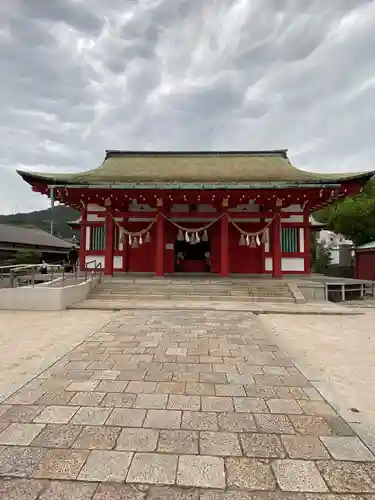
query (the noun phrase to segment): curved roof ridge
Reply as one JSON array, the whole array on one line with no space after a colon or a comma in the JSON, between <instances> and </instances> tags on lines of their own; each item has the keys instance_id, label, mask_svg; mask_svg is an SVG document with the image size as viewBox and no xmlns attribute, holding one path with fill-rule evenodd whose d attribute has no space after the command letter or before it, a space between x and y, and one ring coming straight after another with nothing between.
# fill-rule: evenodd
<instances>
[{"instance_id":1,"label":"curved roof ridge","mask_svg":"<svg viewBox=\"0 0 375 500\"><path fill-rule=\"evenodd\" d=\"M334 173L330 174L311 172L297 168L290 162L286 150L254 151L188 151L163 151L165 152L107 150L105 157L101 165L91 170L76 173L62 174L52 174L17 171L28 183L39 182L53 184L100 185L107 184L111 185L133 183L131 184L196 183L212 183L216 184L231 183L246 184L269 183L287 183L296 184L300 183L339 182L346 180L362 178L367 180L373 176L375 172L347 173Z\"/></svg>"}]
</instances>

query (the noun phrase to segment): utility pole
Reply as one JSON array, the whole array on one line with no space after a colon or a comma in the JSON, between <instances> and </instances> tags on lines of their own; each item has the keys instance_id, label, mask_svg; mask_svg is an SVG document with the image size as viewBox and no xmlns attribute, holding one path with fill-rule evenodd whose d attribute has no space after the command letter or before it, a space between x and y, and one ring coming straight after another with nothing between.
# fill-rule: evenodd
<instances>
[{"instance_id":1,"label":"utility pole","mask_svg":"<svg viewBox=\"0 0 375 500\"><path fill-rule=\"evenodd\" d=\"M54 229L54 222L53 218L54 214L53 215L54 201L54 187L50 188L51 209L50 224L50 234L53 235Z\"/></svg>"}]
</instances>

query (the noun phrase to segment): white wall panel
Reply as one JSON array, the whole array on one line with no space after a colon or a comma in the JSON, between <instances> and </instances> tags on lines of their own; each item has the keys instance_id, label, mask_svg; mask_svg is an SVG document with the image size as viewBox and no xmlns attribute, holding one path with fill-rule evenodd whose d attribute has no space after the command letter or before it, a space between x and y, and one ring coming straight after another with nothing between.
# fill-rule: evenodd
<instances>
[{"instance_id":1,"label":"white wall panel","mask_svg":"<svg viewBox=\"0 0 375 500\"><path fill-rule=\"evenodd\" d=\"M85 257L86 267L94 269L95 267L95 265L97 265L100 263L103 269L104 269L104 256L95 256L89 255ZM95 262L92 261L97 261Z\"/></svg>"},{"instance_id":2,"label":"white wall panel","mask_svg":"<svg viewBox=\"0 0 375 500\"><path fill-rule=\"evenodd\" d=\"M114 256L113 259L113 268L116 269L122 269L123 265L123 257L121 256Z\"/></svg>"},{"instance_id":3,"label":"white wall panel","mask_svg":"<svg viewBox=\"0 0 375 500\"><path fill-rule=\"evenodd\" d=\"M266 259L265 257L265 270L268 271L272 271L273 269L273 263L272 258L267 257Z\"/></svg>"},{"instance_id":4,"label":"white wall panel","mask_svg":"<svg viewBox=\"0 0 375 500\"><path fill-rule=\"evenodd\" d=\"M282 211L287 212L302 212L302 208L301 205L297 204L294 204L287 207L283 207L282 210Z\"/></svg>"},{"instance_id":5,"label":"white wall panel","mask_svg":"<svg viewBox=\"0 0 375 500\"><path fill-rule=\"evenodd\" d=\"M304 259L302 258L282 258L282 272L295 271L304 271Z\"/></svg>"},{"instance_id":6,"label":"white wall panel","mask_svg":"<svg viewBox=\"0 0 375 500\"><path fill-rule=\"evenodd\" d=\"M304 238L304 233L305 229L301 228L300 227L299 234L299 244L300 252L304 252L305 251Z\"/></svg>"},{"instance_id":7,"label":"white wall panel","mask_svg":"<svg viewBox=\"0 0 375 500\"><path fill-rule=\"evenodd\" d=\"M99 205L89 203L87 206L87 210L88 212L93 211L101 211L105 212L107 208Z\"/></svg>"},{"instance_id":8,"label":"white wall panel","mask_svg":"<svg viewBox=\"0 0 375 500\"><path fill-rule=\"evenodd\" d=\"M89 227L86 227L86 231L85 246L86 250L90 250L90 246L91 232L91 227L87 226Z\"/></svg>"},{"instance_id":9,"label":"white wall panel","mask_svg":"<svg viewBox=\"0 0 375 500\"><path fill-rule=\"evenodd\" d=\"M104 222L105 220L105 215L103 212L103 216L100 216L96 214L92 214L88 213L87 216L87 220L90 222Z\"/></svg>"}]
</instances>

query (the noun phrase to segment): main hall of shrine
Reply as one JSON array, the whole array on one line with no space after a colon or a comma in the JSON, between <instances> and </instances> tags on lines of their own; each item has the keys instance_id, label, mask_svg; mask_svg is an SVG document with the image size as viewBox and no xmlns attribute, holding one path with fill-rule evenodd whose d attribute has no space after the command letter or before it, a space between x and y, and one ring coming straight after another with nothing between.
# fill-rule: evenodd
<instances>
[{"instance_id":1,"label":"main hall of shrine","mask_svg":"<svg viewBox=\"0 0 375 500\"><path fill-rule=\"evenodd\" d=\"M308 172L295 168L288 159L287 150L240 152L137 152L109 150L101 166L93 170L71 174L49 174L18 171L22 178L30 184L34 190L50 197L52 203L59 202L80 210L80 269L101 265L108 276L114 273L153 273L157 276L176 273L213 273L224 277L232 274L269 275L276 277L293 274L305 275L310 273L310 214L333 200L358 193L375 172L355 174L325 174Z\"/></svg>"}]
</instances>

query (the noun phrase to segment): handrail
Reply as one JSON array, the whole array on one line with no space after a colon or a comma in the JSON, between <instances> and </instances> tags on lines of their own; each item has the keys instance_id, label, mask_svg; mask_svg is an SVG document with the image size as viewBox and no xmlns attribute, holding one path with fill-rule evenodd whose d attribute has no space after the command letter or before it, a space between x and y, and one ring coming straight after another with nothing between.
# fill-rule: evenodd
<instances>
[{"instance_id":1,"label":"handrail","mask_svg":"<svg viewBox=\"0 0 375 500\"><path fill-rule=\"evenodd\" d=\"M90 264L94 264L93 271L92 269L91 275L92 277L95 276L96 272L100 269L99 273L100 275L100 280L101 282L102 264L102 263L96 261L98 260L94 259L85 263L84 276L85 281L87 281L87 277L89 269L88 270L88 265Z\"/></svg>"},{"instance_id":2,"label":"handrail","mask_svg":"<svg viewBox=\"0 0 375 500\"><path fill-rule=\"evenodd\" d=\"M13 289L14 285L20 284L20 279L25 278L26 281L34 287L35 285L35 279L39 269L40 269L43 264L39 263L37 264L19 264L3 266L0 266L0 278L9 277L10 281L10 285ZM51 282L56 274L62 278L62 283L64 283L67 274L65 270L66 265L60 263L44 264L43 267L50 271L48 272ZM85 281L89 278L88 271L90 271L87 266L94 263L90 277L99 274L101 282L103 269L102 263L94 259L94 260L86 262L83 276ZM83 275L76 265L68 276L75 278ZM20 272L25 274L23 276L19 276ZM7 273L3 272L8 269Z\"/></svg>"},{"instance_id":3,"label":"handrail","mask_svg":"<svg viewBox=\"0 0 375 500\"><path fill-rule=\"evenodd\" d=\"M26 280L30 282L33 287L35 286L35 276L42 265L41 262L37 264L21 264L8 266L4 266L0 267L0 270L5 269L9 269L9 274L6 275L10 277L10 284L13 289L17 279L21 279L18 275L19 272L26 272ZM50 280L52 281L55 273L58 272L62 269L62 279L64 282L65 274L65 265L60 263L44 264L43 263L43 267L51 270L48 274L50 274ZM1 271L0 277L4 277L3 271ZM76 270L72 273L75 274Z\"/></svg>"},{"instance_id":4,"label":"handrail","mask_svg":"<svg viewBox=\"0 0 375 500\"><path fill-rule=\"evenodd\" d=\"M366 295L370 295L375 299L375 283L366 281L364 282L357 283L349 282L340 282L342 283L335 282L331 283L329 282L325 283L325 297L327 301L328 299L329 292L334 293L340 294L341 302L346 302L347 296L348 293L359 292L362 300ZM371 290L371 294L368 293L369 288Z\"/></svg>"}]
</instances>

